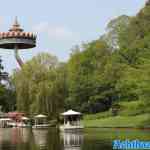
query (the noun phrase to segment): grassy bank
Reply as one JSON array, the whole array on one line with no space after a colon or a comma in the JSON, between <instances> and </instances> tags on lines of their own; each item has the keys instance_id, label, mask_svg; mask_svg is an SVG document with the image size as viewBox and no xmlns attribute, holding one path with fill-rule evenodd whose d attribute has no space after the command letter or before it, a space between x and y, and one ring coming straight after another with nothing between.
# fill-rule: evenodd
<instances>
[{"instance_id":1,"label":"grassy bank","mask_svg":"<svg viewBox=\"0 0 150 150\"><path fill-rule=\"evenodd\" d=\"M88 115L85 116L83 120L83 123L85 127L108 127L113 128L120 127L118 128L128 127L133 128L142 127L140 128L145 127L145 128L150 127L150 114L145 114L133 116L107 116L110 114L106 113L104 114Z\"/></svg>"}]
</instances>

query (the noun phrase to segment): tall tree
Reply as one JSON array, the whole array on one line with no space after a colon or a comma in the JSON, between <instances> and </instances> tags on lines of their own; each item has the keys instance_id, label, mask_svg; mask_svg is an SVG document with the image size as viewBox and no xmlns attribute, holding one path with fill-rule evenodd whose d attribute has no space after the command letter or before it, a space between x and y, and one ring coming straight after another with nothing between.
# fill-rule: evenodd
<instances>
[{"instance_id":1,"label":"tall tree","mask_svg":"<svg viewBox=\"0 0 150 150\"><path fill-rule=\"evenodd\" d=\"M106 28L106 33L100 38L105 41L106 41L109 46L110 46L113 51L117 49L119 49L119 35L120 33L124 33L125 32L127 27L128 27L130 23L131 17L125 15L121 15L123 16L120 16L116 18L111 20L108 24Z\"/></svg>"},{"instance_id":2,"label":"tall tree","mask_svg":"<svg viewBox=\"0 0 150 150\"><path fill-rule=\"evenodd\" d=\"M64 66L66 66L58 62L58 60L56 57L46 53L42 53L32 58L34 59L27 62L20 71L16 71L13 75L13 81L16 89L17 99L17 106L18 110L23 111L32 115L36 113L44 113L48 115L50 116L48 117L56 116L63 107L65 95L65 72Z\"/></svg>"},{"instance_id":3,"label":"tall tree","mask_svg":"<svg viewBox=\"0 0 150 150\"><path fill-rule=\"evenodd\" d=\"M8 73L3 71L2 59L0 57L0 105L2 106L2 110L5 112L11 111L15 109L16 105L16 101L15 92L11 85L9 84L9 80Z\"/></svg>"},{"instance_id":4,"label":"tall tree","mask_svg":"<svg viewBox=\"0 0 150 150\"><path fill-rule=\"evenodd\" d=\"M90 43L82 45L82 49L80 50L77 48L71 56L71 57L68 63L68 78L69 96L66 102L69 108L72 108L83 111L89 111L89 106L92 107L91 103L97 103L99 104L95 106L101 105L99 103L100 99L93 96L93 92L94 92L96 88L95 86L96 82L99 82L99 79L104 71L105 65L106 65L111 53L106 43L100 40L97 40ZM100 98L100 95L103 94L99 92L98 94ZM93 108L92 111L94 110Z\"/></svg>"}]
</instances>

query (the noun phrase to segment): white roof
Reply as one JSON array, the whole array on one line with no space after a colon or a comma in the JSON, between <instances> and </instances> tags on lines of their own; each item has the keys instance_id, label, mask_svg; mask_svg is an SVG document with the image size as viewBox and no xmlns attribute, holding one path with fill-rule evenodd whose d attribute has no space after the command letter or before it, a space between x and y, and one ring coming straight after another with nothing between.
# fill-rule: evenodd
<instances>
[{"instance_id":1,"label":"white roof","mask_svg":"<svg viewBox=\"0 0 150 150\"><path fill-rule=\"evenodd\" d=\"M7 118L1 118L0 121L9 121L13 119Z\"/></svg>"},{"instance_id":2,"label":"white roof","mask_svg":"<svg viewBox=\"0 0 150 150\"><path fill-rule=\"evenodd\" d=\"M80 114L82 113L71 110L69 110L63 113L60 114L64 116L71 115L82 115Z\"/></svg>"},{"instance_id":3,"label":"white roof","mask_svg":"<svg viewBox=\"0 0 150 150\"><path fill-rule=\"evenodd\" d=\"M25 120L29 120L29 118L27 117L23 117L20 119Z\"/></svg>"},{"instance_id":4,"label":"white roof","mask_svg":"<svg viewBox=\"0 0 150 150\"><path fill-rule=\"evenodd\" d=\"M48 116L41 114L37 115L36 114L35 118L46 118Z\"/></svg>"}]
</instances>

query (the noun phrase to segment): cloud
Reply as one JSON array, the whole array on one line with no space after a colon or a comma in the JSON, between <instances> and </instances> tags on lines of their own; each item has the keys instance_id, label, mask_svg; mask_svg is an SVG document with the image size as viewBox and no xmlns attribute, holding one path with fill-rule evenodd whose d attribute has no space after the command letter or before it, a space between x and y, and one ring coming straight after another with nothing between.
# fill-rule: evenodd
<instances>
[{"instance_id":1,"label":"cloud","mask_svg":"<svg viewBox=\"0 0 150 150\"><path fill-rule=\"evenodd\" d=\"M49 38L57 40L65 40L72 39L72 37L73 37L75 33L72 32L69 28L62 26L52 26L47 22L42 22L37 25L33 27L34 32L38 33L39 34L43 33L48 35Z\"/></svg>"}]
</instances>

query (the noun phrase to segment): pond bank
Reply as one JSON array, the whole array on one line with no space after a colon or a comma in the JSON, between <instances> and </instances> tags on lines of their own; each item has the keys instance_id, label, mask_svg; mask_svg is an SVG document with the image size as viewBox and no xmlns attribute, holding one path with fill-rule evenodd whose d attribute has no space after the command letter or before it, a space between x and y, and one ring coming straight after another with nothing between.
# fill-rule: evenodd
<instances>
[{"instance_id":1,"label":"pond bank","mask_svg":"<svg viewBox=\"0 0 150 150\"><path fill-rule=\"evenodd\" d=\"M87 128L150 128L150 114L141 114L143 115L131 116L118 116L102 118L97 118L95 119L94 117L89 119L83 119L83 122L82 122L86 129Z\"/></svg>"}]
</instances>

